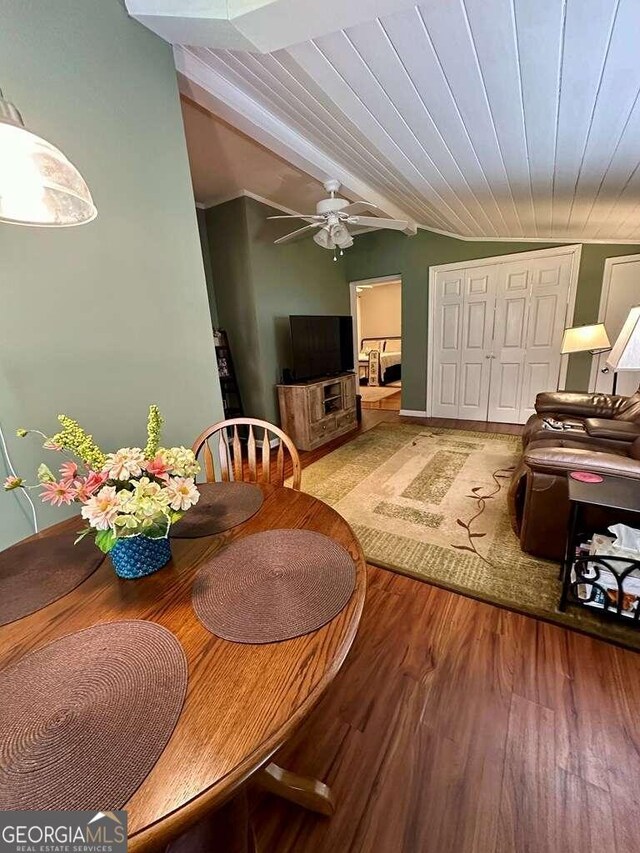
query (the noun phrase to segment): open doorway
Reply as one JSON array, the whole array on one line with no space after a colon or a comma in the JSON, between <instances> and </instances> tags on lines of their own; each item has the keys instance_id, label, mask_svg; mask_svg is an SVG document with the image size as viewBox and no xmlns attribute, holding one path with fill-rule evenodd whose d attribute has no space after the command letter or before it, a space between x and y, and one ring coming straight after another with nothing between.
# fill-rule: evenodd
<instances>
[{"instance_id":1,"label":"open doorway","mask_svg":"<svg viewBox=\"0 0 640 853\"><path fill-rule=\"evenodd\" d=\"M363 409L382 409L399 411L401 406L402 368L401 278L397 276L351 282L351 310L354 326L355 363L357 367L360 393Z\"/></svg>"}]
</instances>

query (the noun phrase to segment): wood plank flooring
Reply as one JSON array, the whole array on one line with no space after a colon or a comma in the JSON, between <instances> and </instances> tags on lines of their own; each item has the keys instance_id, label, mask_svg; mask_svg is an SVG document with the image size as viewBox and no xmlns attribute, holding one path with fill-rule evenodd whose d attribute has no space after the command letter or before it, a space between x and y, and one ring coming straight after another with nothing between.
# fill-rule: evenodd
<instances>
[{"instance_id":1,"label":"wood plank flooring","mask_svg":"<svg viewBox=\"0 0 640 853\"><path fill-rule=\"evenodd\" d=\"M261 853L553 853L636 853L640 848L637 825L640 798L640 655L564 629L488 605L370 566L368 596L358 638L338 678L297 736L277 757L279 764L330 783L337 800L337 812L327 820L267 796L260 801L254 816Z\"/></svg>"},{"instance_id":2,"label":"wood plank flooring","mask_svg":"<svg viewBox=\"0 0 640 853\"><path fill-rule=\"evenodd\" d=\"M321 778L333 787L338 809L331 819L318 817L267 795L257 801L254 818L261 853L596 853L638 853L640 844L637 826L640 807L640 656L634 652L369 566L369 589L360 631L350 655L332 687L295 738L277 757L278 762L297 772ZM393 414L370 410L366 416Z\"/></svg>"}]
</instances>

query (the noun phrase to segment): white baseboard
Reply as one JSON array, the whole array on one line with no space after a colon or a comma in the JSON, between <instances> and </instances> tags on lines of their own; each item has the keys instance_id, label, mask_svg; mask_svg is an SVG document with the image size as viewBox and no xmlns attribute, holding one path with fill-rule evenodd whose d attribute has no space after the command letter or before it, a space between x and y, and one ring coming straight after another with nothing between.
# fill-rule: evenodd
<instances>
[{"instance_id":1,"label":"white baseboard","mask_svg":"<svg viewBox=\"0 0 640 853\"><path fill-rule=\"evenodd\" d=\"M400 416L413 417L422 417L427 418L427 412L423 410L413 410L401 409L399 413Z\"/></svg>"}]
</instances>

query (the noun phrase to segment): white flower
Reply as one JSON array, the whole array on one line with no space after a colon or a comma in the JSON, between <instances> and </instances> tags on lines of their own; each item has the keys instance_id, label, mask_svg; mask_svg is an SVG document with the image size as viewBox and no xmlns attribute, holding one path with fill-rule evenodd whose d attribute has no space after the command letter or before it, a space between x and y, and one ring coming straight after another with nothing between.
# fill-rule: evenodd
<instances>
[{"instance_id":1,"label":"white flower","mask_svg":"<svg viewBox=\"0 0 640 853\"><path fill-rule=\"evenodd\" d=\"M128 480L132 477L138 477L142 472L142 466L145 462L143 451L139 448L122 448L116 452L108 454L103 469L108 475L110 479L123 480Z\"/></svg>"},{"instance_id":2,"label":"white flower","mask_svg":"<svg viewBox=\"0 0 640 853\"><path fill-rule=\"evenodd\" d=\"M162 488L160 484L152 481L147 476L142 477L136 482L134 492L136 498L149 497L153 497L159 494Z\"/></svg>"},{"instance_id":3,"label":"white flower","mask_svg":"<svg viewBox=\"0 0 640 853\"><path fill-rule=\"evenodd\" d=\"M163 491L168 498L170 507L175 511L183 511L187 510L198 502L200 494L192 478L178 477L172 477L169 481Z\"/></svg>"},{"instance_id":4,"label":"white flower","mask_svg":"<svg viewBox=\"0 0 640 853\"><path fill-rule=\"evenodd\" d=\"M103 486L97 494L91 497L81 510L82 517L86 519L92 527L98 530L108 530L114 523L119 511L119 502L115 487L111 486Z\"/></svg>"},{"instance_id":5,"label":"white flower","mask_svg":"<svg viewBox=\"0 0 640 853\"><path fill-rule=\"evenodd\" d=\"M168 448L160 448L158 454L162 459L174 475L185 477L192 477L200 472L200 466L192 450L188 449L183 446Z\"/></svg>"}]
</instances>

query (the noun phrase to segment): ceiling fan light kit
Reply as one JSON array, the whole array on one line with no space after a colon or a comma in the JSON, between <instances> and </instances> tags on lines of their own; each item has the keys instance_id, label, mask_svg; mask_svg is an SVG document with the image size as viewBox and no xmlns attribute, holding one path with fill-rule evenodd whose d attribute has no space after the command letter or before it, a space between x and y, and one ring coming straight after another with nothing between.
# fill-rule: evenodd
<instances>
[{"instance_id":1,"label":"ceiling fan light kit","mask_svg":"<svg viewBox=\"0 0 640 853\"><path fill-rule=\"evenodd\" d=\"M279 215L267 217L270 219L301 219L308 224L274 241L275 244L282 244L298 238L314 230L319 229L313 237L314 242L318 245L334 252L334 261L337 261L337 249L342 256L345 249L353 245L353 236L347 226L363 227L403 231L411 230L411 223L407 220L388 219L372 216L361 216L359 213L377 209L377 205L367 201L351 202L336 195L340 188L340 182L334 179L325 181L324 186L330 197L317 202L315 214L302 215Z\"/></svg>"}]
</instances>

